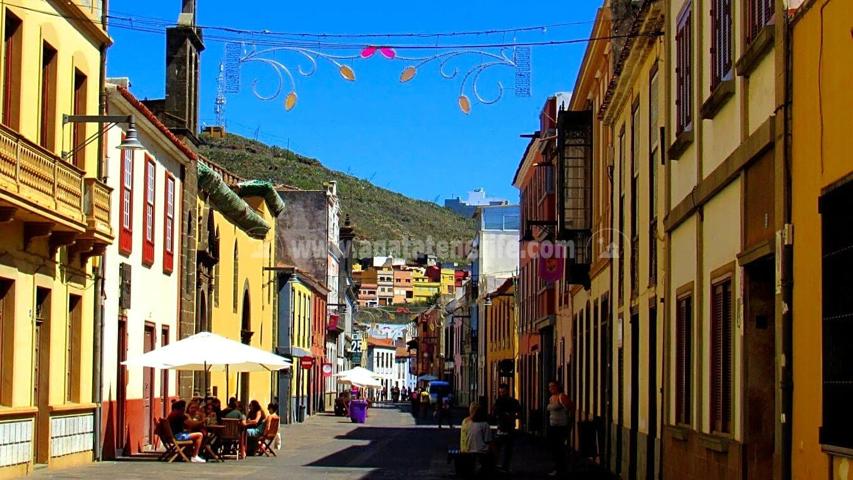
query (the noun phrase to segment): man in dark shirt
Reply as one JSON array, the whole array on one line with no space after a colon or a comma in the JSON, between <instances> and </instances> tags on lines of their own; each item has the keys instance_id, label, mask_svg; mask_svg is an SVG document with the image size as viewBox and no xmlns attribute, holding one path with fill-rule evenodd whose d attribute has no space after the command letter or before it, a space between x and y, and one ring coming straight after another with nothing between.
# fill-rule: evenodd
<instances>
[{"instance_id":1,"label":"man in dark shirt","mask_svg":"<svg viewBox=\"0 0 853 480\"><path fill-rule=\"evenodd\" d=\"M496 442L497 446L502 452L502 464L498 467L509 472L515 433L516 421L520 416L521 411L519 402L509 394L509 388L507 384L500 384L498 392L498 397L495 402L493 409L493 414L498 427Z\"/></svg>"},{"instance_id":2,"label":"man in dark shirt","mask_svg":"<svg viewBox=\"0 0 853 480\"><path fill-rule=\"evenodd\" d=\"M185 412L186 403L183 399L172 403L172 409L166 420L168 421L174 437L177 441L184 441L189 440L193 442L193 455L190 460L194 463L205 463L205 460L199 457L199 453L202 445L203 435L201 432L189 432L188 428L196 427L201 422L195 422L188 417Z\"/></svg>"}]
</instances>

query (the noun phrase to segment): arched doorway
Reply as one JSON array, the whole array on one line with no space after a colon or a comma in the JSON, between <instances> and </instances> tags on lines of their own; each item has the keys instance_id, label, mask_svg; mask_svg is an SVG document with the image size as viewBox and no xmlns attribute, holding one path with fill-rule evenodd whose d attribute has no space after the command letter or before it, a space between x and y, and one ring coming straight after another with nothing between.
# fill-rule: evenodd
<instances>
[{"instance_id":1,"label":"arched doorway","mask_svg":"<svg viewBox=\"0 0 853 480\"><path fill-rule=\"evenodd\" d=\"M241 316L241 342L249 346L253 334L251 322L251 304L247 281L244 289ZM250 375L247 371L240 374L240 400L246 408L250 400L249 396L250 392Z\"/></svg>"}]
</instances>

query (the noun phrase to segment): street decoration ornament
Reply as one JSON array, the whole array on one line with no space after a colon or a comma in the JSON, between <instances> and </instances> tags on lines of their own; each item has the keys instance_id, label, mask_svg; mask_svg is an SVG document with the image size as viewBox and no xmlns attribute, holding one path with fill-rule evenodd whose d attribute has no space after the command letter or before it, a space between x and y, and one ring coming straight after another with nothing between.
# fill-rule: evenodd
<instances>
[{"instance_id":1,"label":"street decoration ornament","mask_svg":"<svg viewBox=\"0 0 853 480\"><path fill-rule=\"evenodd\" d=\"M488 105L497 103L504 97L504 82L496 81L496 92L489 97L480 92L481 77L488 71L499 68L510 69L514 72L515 96L530 96L530 46L501 47L495 51L479 48L449 48L435 47L438 53L426 56L408 56L400 54L398 50L422 48L423 46L396 47L377 45L358 46L348 45L333 45L329 47L346 53L329 53L319 49L322 45L312 48L300 43L262 48L254 42L228 42L225 47L224 71L225 93L238 93L240 89L240 70L245 64L257 63L270 68L275 76L274 88L269 92L260 92L258 79L253 80L251 90L259 100L269 101L280 97L285 91L283 105L286 112L296 107L298 99L297 77L310 77L318 71L321 63L330 64L336 68L342 79L352 82L356 80L355 62L376 58L397 62L406 62L399 77L400 83L407 83L413 80L419 72L434 65L441 80L459 81L457 104L462 113L470 114L474 104Z\"/></svg>"},{"instance_id":2,"label":"street decoration ornament","mask_svg":"<svg viewBox=\"0 0 853 480\"><path fill-rule=\"evenodd\" d=\"M254 45L248 46L242 42L231 42L226 44L224 68L226 86L224 90L228 93L238 93L240 89L240 69L242 65L250 63L259 63L271 68L276 77L275 87L270 94L261 93L258 88L259 80L255 79L252 83L252 93L258 98L266 101L273 100L279 97L288 85L289 91L285 97L283 104L286 111L290 111L296 106L298 98L295 73L302 77L309 77L315 74L319 67L318 63L322 60L335 66L342 78L348 81L356 81L355 69L343 62L356 60L359 56L354 54L336 55L297 46L281 46L259 49ZM293 67L275 58L277 53L286 53L293 54L302 62Z\"/></svg>"}]
</instances>

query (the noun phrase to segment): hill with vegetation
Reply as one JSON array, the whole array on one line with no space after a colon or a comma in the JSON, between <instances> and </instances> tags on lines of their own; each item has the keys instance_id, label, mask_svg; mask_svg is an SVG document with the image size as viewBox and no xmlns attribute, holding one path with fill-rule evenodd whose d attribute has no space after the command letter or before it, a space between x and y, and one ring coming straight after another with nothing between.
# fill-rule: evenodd
<instances>
[{"instance_id":1,"label":"hill with vegetation","mask_svg":"<svg viewBox=\"0 0 853 480\"><path fill-rule=\"evenodd\" d=\"M359 241L425 241L429 238L451 242L472 239L474 232L474 222L434 203L413 199L392 191L376 186L367 180L327 168L319 161L277 146L271 146L233 134L220 138L203 133L201 153L227 169L245 178L265 180L307 190L323 189L325 182L336 181L343 216L349 214ZM377 254L386 254L392 252L373 252Z\"/></svg>"}]
</instances>

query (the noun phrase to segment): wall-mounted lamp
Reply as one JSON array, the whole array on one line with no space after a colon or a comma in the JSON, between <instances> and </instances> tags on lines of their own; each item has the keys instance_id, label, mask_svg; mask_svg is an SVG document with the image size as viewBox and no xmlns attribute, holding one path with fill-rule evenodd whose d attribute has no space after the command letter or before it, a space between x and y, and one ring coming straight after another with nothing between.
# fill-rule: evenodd
<instances>
[{"instance_id":1,"label":"wall-mounted lamp","mask_svg":"<svg viewBox=\"0 0 853 480\"><path fill-rule=\"evenodd\" d=\"M63 126L69 123L87 123L110 124L107 128L103 128L88 138L81 144L73 147L71 151L66 152L62 152L62 158L67 159L105 133L110 127L122 123L128 124L124 138L117 148L121 150L139 150L144 148L138 139L138 134L135 125L135 119L133 115L63 115L63 116Z\"/></svg>"}]
</instances>

